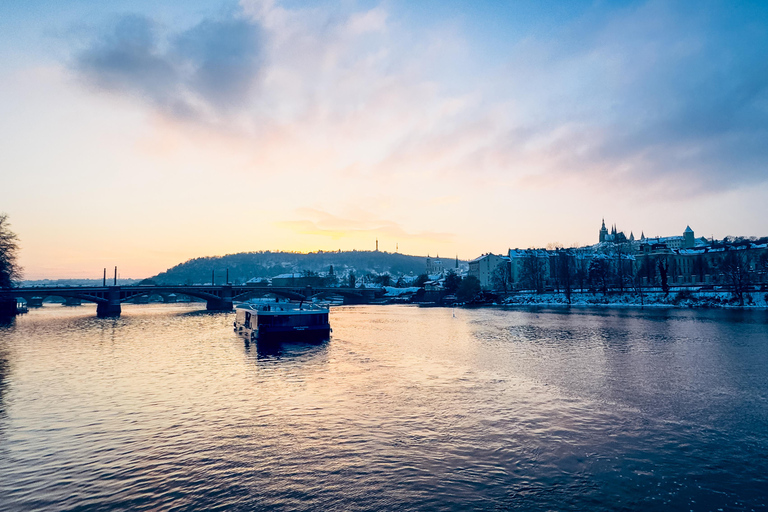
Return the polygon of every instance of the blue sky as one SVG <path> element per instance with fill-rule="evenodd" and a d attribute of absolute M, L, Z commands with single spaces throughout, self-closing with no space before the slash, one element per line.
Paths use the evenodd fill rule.
<path fill-rule="evenodd" d="M 133 278 L 153 274 L 189 257 L 249 250 L 369 249 L 377 237 L 383 249 L 469 257 L 514 247 L 594 243 L 601 218 L 637 234 L 679 234 L 689 223 L 699 236 L 765 235 L 768 150 L 768 4 L 761 2 L 289 2 L 246 0 L 239 2 L 10 2 L 0 18 L 0 92 L 5 100 L 0 121 L 0 164 L 7 186 L 0 190 L 0 210 L 7 212 L 23 242 L 22 261 L 30 278 L 87 275 L 117 263 Z"/>

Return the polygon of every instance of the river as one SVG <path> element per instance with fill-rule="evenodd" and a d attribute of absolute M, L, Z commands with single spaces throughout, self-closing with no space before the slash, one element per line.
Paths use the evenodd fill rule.
<path fill-rule="evenodd" d="M 247 344 L 232 332 L 233 313 L 212 313 L 181 305 L 126 305 L 120 319 L 97 319 L 93 307 L 44 306 L 0 327 L 0 510 L 766 510 L 768 506 L 768 311 L 530 309 L 526 310 L 423 308 L 404 306 L 335 307 L 331 312 L 332 339 L 324 344 L 269 347 Z"/>

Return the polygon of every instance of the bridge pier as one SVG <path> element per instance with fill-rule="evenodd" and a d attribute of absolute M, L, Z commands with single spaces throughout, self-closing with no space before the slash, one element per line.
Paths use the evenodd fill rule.
<path fill-rule="evenodd" d="M 79 306 L 82 304 L 81 299 L 80 299 L 76 297 L 66 297 L 65 300 L 65 305 L 68 306 Z"/>
<path fill-rule="evenodd" d="M 232 287 L 230 284 L 222 288 L 221 295 L 219 298 L 213 299 L 208 299 L 206 307 L 207 311 L 229 311 L 233 310 Z"/>
<path fill-rule="evenodd" d="M 43 305 L 43 297 L 34 296 L 36 297 L 27 298 L 27 306 L 30 308 L 35 308 L 42 307 Z"/>
<path fill-rule="evenodd" d="M 99 318 L 114 317 L 119 317 L 121 313 L 120 290 L 120 286 L 110 286 L 107 293 L 107 302 L 99 302 L 97 305 L 97 315 Z"/>

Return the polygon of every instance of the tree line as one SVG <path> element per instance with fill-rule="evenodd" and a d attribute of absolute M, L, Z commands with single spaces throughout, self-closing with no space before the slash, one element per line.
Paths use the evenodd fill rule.
<path fill-rule="evenodd" d="M 573 293 L 619 293 L 631 292 L 639 295 L 642 302 L 648 288 L 659 288 L 667 297 L 679 276 L 694 276 L 699 283 L 704 283 L 706 276 L 716 275 L 728 287 L 739 304 L 743 306 L 746 294 L 751 288 L 756 274 L 768 272 L 768 249 L 750 250 L 760 239 L 739 239 L 734 243 L 722 243 L 716 248 L 720 251 L 707 256 L 703 254 L 681 258 L 672 253 L 666 254 L 633 254 L 625 244 L 616 244 L 610 252 L 585 253 L 574 249 L 557 248 L 553 250 L 533 250 L 521 251 L 523 255 L 517 258 L 515 273 L 510 260 L 500 263 L 492 274 L 493 289 L 506 294 L 514 289 L 530 290 L 538 294 L 548 292 L 563 293 L 569 304 Z"/>
<path fill-rule="evenodd" d="M 18 263 L 17 257 L 19 248 L 17 235 L 10 229 L 10 225 L 7 214 L 0 212 L 0 289 L 7 289 L 12 287 L 22 278 L 22 270 Z"/>

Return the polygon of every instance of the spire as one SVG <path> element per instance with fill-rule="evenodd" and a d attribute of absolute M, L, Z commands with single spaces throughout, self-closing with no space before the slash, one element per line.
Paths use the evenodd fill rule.
<path fill-rule="evenodd" d="M 599 242 L 602 243 L 606 241 L 606 236 L 607 238 L 608 231 L 605 225 L 604 218 L 602 220 L 602 224 L 601 228 L 599 232 Z"/>

